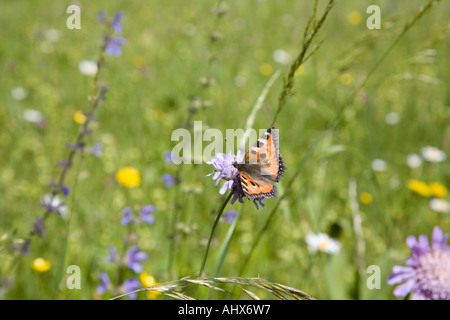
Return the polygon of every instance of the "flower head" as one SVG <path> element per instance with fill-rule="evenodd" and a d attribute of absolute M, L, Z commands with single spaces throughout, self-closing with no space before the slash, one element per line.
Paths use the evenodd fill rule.
<path fill-rule="evenodd" d="M 430 194 L 430 190 L 428 184 L 418 180 L 412 179 L 408 181 L 408 187 L 411 191 L 420 195 L 428 197 Z"/>
<path fill-rule="evenodd" d="M 237 216 L 237 212 L 234 210 L 230 210 L 224 213 L 224 219 L 230 224 L 232 223 Z"/>
<path fill-rule="evenodd" d="M 42 197 L 40 205 L 45 208 L 49 211 L 53 211 L 60 215 L 65 216 L 68 214 L 68 208 L 64 202 L 56 195 L 48 194 L 46 194 Z"/>
<path fill-rule="evenodd" d="M 116 176 L 116 180 L 121 184 L 126 187 L 131 188 L 139 186 L 141 182 L 141 179 L 139 171 L 136 168 L 132 167 L 124 167 L 117 172 Z"/>
<path fill-rule="evenodd" d="M 412 251 L 411 257 L 405 260 L 406 266 L 393 266 L 393 273 L 387 278 L 387 283 L 391 285 L 401 284 L 395 288 L 393 292 L 396 297 L 406 297 L 409 293 L 413 293 L 411 298 L 414 300 L 450 300 L 450 246 L 447 245 L 448 235 L 444 233 L 437 225 L 433 230 L 432 235 L 432 246 L 430 246 L 428 239 L 425 235 L 421 235 L 417 238 L 413 236 L 408 237 L 406 241 L 407 245 Z"/>
<path fill-rule="evenodd" d="M 110 279 L 106 273 L 100 273 L 99 275 L 99 279 L 101 283 L 96 287 L 96 293 L 100 295 L 102 295 L 111 288 L 111 283 Z"/>
<path fill-rule="evenodd" d="M 126 207 L 122 210 L 123 216 L 121 220 L 121 224 L 123 225 L 127 225 L 132 222 L 132 211 L 130 207 Z"/>
<path fill-rule="evenodd" d="M 306 236 L 305 240 L 308 246 L 309 251 L 312 252 L 321 251 L 325 252 L 329 254 L 337 254 L 340 250 L 341 244 L 335 239 L 330 237 L 325 233 L 319 233 L 315 234 L 311 233 Z"/>
<path fill-rule="evenodd" d="M 144 252 L 139 250 L 138 246 L 134 245 L 127 252 L 127 267 L 136 273 L 140 273 L 143 271 L 143 267 L 140 262 L 147 259 L 147 254 Z"/>
<path fill-rule="evenodd" d="M 107 55 L 114 56 L 119 56 L 122 54 L 122 50 L 121 46 L 125 43 L 125 38 L 121 37 L 116 37 L 108 36 L 106 41 L 107 41 L 106 47 L 105 48 L 105 52 Z"/>
<path fill-rule="evenodd" d="M 436 198 L 434 198 L 430 200 L 429 205 L 432 210 L 439 213 L 450 213 L 450 202 L 446 201 L 447 200 Z"/>
<path fill-rule="evenodd" d="M 121 33 L 122 31 L 122 26 L 120 22 L 120 21 L 124 16 L 124 12 L 122 11 L 118 11 L 114 16 L 111 22 L 111 25 L 116 33 Z"/>
<path fill-rule="evenodd" d="M 445 160 L 446 158 L 446 153 L 443 151 L 433 146 L 427 146 L 421 149 L 421 151 L 422 155 L 424 159 L 430 162 L 441 162 Z"/>
<path fill-rule="evenodd" d="M 156 209 L 154 205 L 145 205 L 141 210 L 140 218 L 142 222 L 145 222 L 149 224 L 153 224 L 154 222 L 154 217 L 151 213 L 155 211 Z"/>
<path fill-rule="evenodd" d="M 139 276 L 140 281 L 143 286 L 147 288 L 153 286 L 157 284 L 154 277 L 146 272 L 142 272 Z M 151 290 L 147 291 L 147 297 L 152 300 L 157 298 L 161 293 L 158 291 L 154 290 Z"/>
<path fill-rule="evenodd" d="M 32 265 L 32 269 L 37 272 L 45 272 L 49 270 L 51 266 L 51 263 L 42 258 L 37 258 L 33 260 Z"/>
<path fill-rule="evenodd" d="M 126 279 L 121 286 L 120 291 L 124 293 L 128 293 L 127 297 L 132 300 L 136 299 L 137 297 L 137 292 L 133 292 L 131 291 L 134 291 L 140 288 L 140 281 L 133 277 L 132 278 Z M 131 294 L 128 292 L 132 292 Z"/>
<path fill-rule="evenodd" d="M 210 176 L 213 175 L 213 180 L 217 181 L 215 184 L 216 188 L 221 179 L 227 180 L 221 188 L 220 187 L 219 193 L 223 195 L 229 188 L 233 193 L 233 197 L 231 201 L 232 205 L 237 200 L 243 204 L 243 198 L 245 195 L 240 185 L 239 176 L 239 170 L 233 165 L 236 163 L 243 162 L 244 158 L 239 149 L 236 156 L 230 152 L 229 154 L 219 153 L 211 159 L 213 160 L 207 162 L 207 164 L 213 165 L 216 171 L 206 176 Z"/>
<path fill-rule="evenodd" d="M 161 179 L 164 181 L 165 185 L 166 188 L 170 188 L 175 182 L 175 178 L 170 174 L 168 173 L 166 173 L 162 175 Z"/>

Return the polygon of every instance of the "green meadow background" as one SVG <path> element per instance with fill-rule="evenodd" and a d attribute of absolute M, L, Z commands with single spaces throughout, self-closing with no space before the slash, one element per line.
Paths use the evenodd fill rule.
<path fill-rule="evenodd" d="M 128 228 L 120 224 L 125 205 L 137 209 L 150 203 L 156 207 L 154 225 L 137 224 L 134 241 L 148 256 L 143 269 L 160 283 L 195 275 L 199 270 L 214 220 L 224 198 L 208 175 L 215 168 L 206 164 L 168 165 L 163 155 L 177 144 L 171 141 L 172 131 L 201 120 L 204 128 L 243 129 L 254 105 L 273 73 L 280 71 L 253 123 L 253 129 L 265 129 L 271 125 L 289 65 L 275 61 L 273 52 L 282 49 L 295 59 L 301 48 L 305 26 L 313 10 L 313 1 L 270 0 L 232 1 L 1 1 L 0 5 L 0 151 L 0 272 L 5 273 L 15 253 L 10 249 L 29 233 L 36 218 L 44 213 L 39 204 L 44 194 L 51 192 L 48 182 L 57 180 L 62 170 L 55 165 L 69 154 L 66 144 L 75 140 L 81 126 L 73 120 L 75 112 L 84 110 L 94 80 L 77 69 L 81 60 L 97 60 L 104 30 L 96 19 L 101 8 L 111 17 L 118 10 L 125 12 L 122 35 L 126 40 L 121 57 L 107 57 L 100 79 L 110 90 L 98 111 L 86 144 L 102 143 L 102 157 L 78 152 L 66 178 L 72 192 L 64 199 L 71 214 L 64 218 L 52 213 L 46 223 L 46 236 L 34 238 L 28 252 L 10 274 L 13 282 L 1 288 L 1 299 L 89 299 L 114 297 L 112 293 L 96 296 L 99 272 L 106 272 L 114 282 L 119 268 L 105 261 L 110 244 L 121 250 Z M 280 131 L 280 150 L 288 169 L 277 186 L 281 196 L 302 158 L 344 107 L 340 123 L 323 137 L 305 162 L 242 273 L 242 264 L 278 199 L 266 199 L 264 208 L 257 210 L 251 202 L 228 204 L 224 211 L 237 210 L 240 218 L 235 226 L 221 220 L 214 235 L 205 270 L 206 276 L 259 277 L 299 289 L 319 299 L 396 299 L 386 279 L 395 264 L 403 265 L 410 252 L 404 240 L 411 235 L 430 234 L 437 224 L 448 234 L 450 230 L 450 215 L 430 210 L 429 199 L 407 189 L 410 178 L 450 186 L 449 160 L 437 163 L 424 161 L 419 168 L 410 168 L 405 161 L 407 154 L 420 154 L 423 147 L 434 146 L 450 155 L 450 45 L 449 2 L 441 1 L 416 22 L 396 44 L 400 32 L 428 1 L 337 1 L 313 43 L 319 48 L 296 73 L 293 93 L 274 124 Z M 310 252 L 304 238 L 311 232 L 325 232 L 342 244 L 339 253 Z M 116 182 L 115 173 L 130 165 L 141 173 L 141 185 L 129 189 Z M 66 28 L 66 9 L 71 3 L 81 6 L 81 30 Z M 367 6 L 374 4 L 381 7 L 381 30 L 366 28 Z M 81 290 L 66 288 L 66 267 L 77 264 L 81 271 Z M 366 284 L 369 265 L 380 266 L 380 289 L 369 289 Z M 43 129 L 23 118 L 26 109 L 39 110 L 47 120 Z M 38 256 L 52 264 L 47 272 L 37 272 L 30 266 Z M 228 295 L 203 288 L 196 298 L 229 299 Z M 165 172 L 178 177 L 180 182 L 167 189 L 161 177 Z M 375 172 L 371 166 L 373 159 L 384 159 L 387 168 Z M 26 89 L 25 99 L 15 100 L 10 91 L 18 87 Z M 252 290 L 264 300 L 276 298 L 263 290 Z M 177 216 L 175 242 L 171 250 L 173 216 Z M 394 111 L 398 121 L 388 124 L 385 116 Z M 48 39 L 48 29 L 57 29 L 58 39 Z M 249 298 L 241 291 L 235 289 L 233 299 Z M 320 0 L 316 15 L 320 16 L 327 2 Z M 370 193 L 371 201 L 360 202 L 361 193 Z M 348 187 L 354 182 L 357 194 L 352 197 Z M 211 13 L 217 4 L 225 15 Z M 355 224 L 355 214 L 361 218 L 361 231 Z M 220 246 L 225 243 L 229 246 L 225 255 Z M 205 85 L 204 79 L 213 79 L 211 86 Z M 175 257 L 169 269 L 169 255 Z M 141 292 L 138 299 L 149 298 Z"/>

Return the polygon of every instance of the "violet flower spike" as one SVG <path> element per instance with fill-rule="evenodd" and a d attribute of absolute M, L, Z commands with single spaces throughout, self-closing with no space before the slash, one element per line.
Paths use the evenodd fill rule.
<path fill-rule="evenodd" d="M 141 287 L 140 282 L 140 281 L 133 277 L 132 278 L 126 279 L 121 286 L 121 292 L 126 293 L 134 291 L 140 288 Z M 135 300 L 137 297 L 137 292 L 134 292 L 129 294 L 128 293 L 127 297 L 132 300 Z"/>
<path fill-rule="evenodd" d="M 141 210 L 140 220 L 143 222 L 150 224 L 153 224 L 154 222 L 154 218 L 153 214 L 150 214 L 155 211 L 156 211 L 156 209 L 154 205 L 145 205 Z"/>
<path fill-rule="evenodd" d="M 143 267 L 140 263 L 140 261 L 146 260 L 148 255 L 144 252 L 139 250 L 138 246 L 134 245 L 127 252 L 127 267 L 133 271 L 138 274 L 142 272 L 143 271 Z"/>

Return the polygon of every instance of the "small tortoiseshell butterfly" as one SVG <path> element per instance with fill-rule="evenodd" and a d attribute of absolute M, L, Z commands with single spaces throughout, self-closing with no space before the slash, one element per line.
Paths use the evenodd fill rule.
<path fill-rule="evenodd" d="M 287 168 L 284 165 L 283 158 L 279 152 L 279 135 L 278 130 L 274 127 L 270 127 L 245 154 L 244 163 L 233 163 L 234 167 L 239 170 L 239 180 L 244 194 L 251 200 L 260 200 L 260 199 L 276 197 L 276 186 L 267 180 L 279 182 L 284 172 Z"/>

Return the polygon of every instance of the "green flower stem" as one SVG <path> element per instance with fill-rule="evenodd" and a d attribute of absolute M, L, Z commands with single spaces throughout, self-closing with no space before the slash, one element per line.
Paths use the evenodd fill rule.
<path fill-rule="evenodd" d="M 221 217 L 225 207 L 227 205 L 233 194 L 231 191 L 224 201 L 218 213 L 215 221 L 213 225 L 209 239 L 207 245 L 205 253 L 200 270 L 198 276 L 199 277 L 201 277 L 203 273 L 206 263 L 210 246 L 213 236 L 215 230 Z"/>

